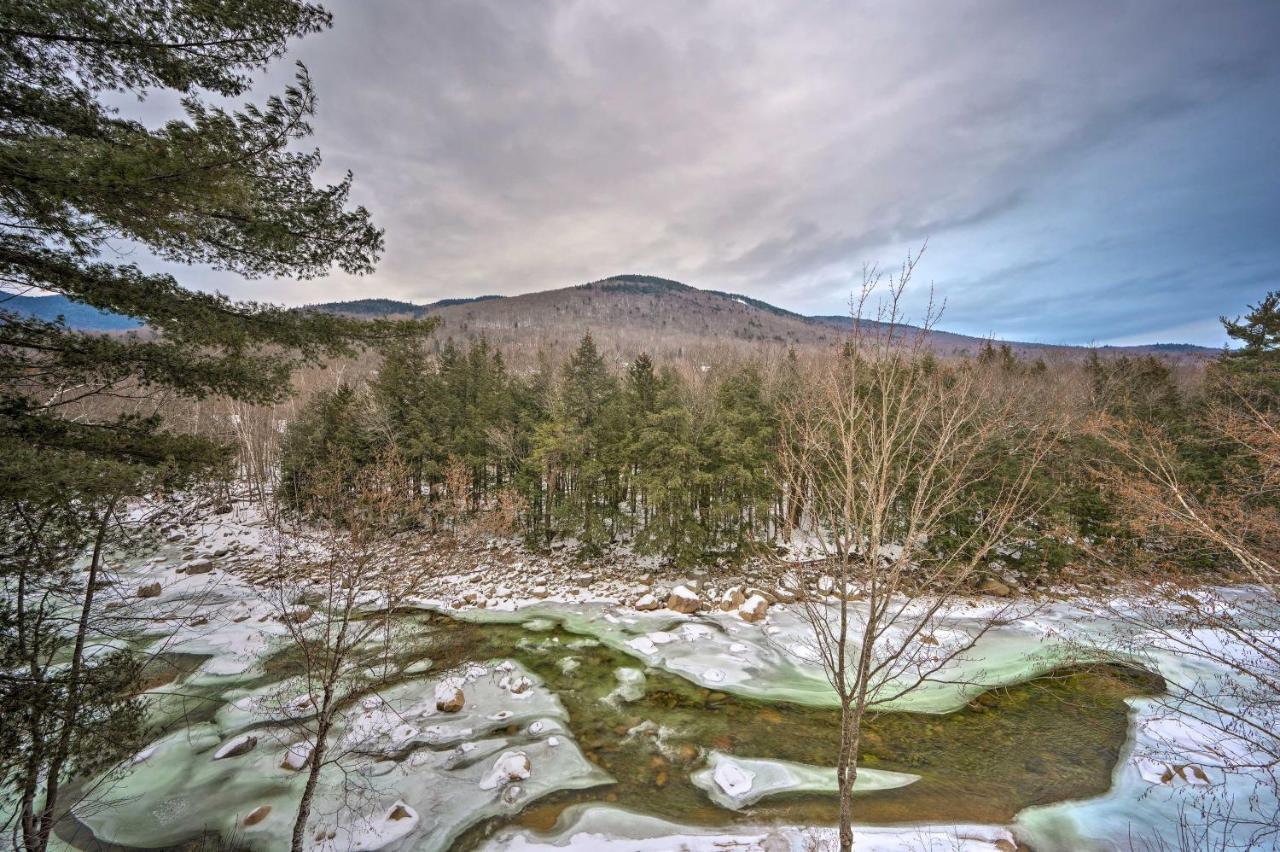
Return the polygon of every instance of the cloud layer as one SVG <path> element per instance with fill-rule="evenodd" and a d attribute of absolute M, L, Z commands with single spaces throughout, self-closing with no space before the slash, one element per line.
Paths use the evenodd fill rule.
<path fill-rule="evenodd" d="M 334 172 L 355 170 L 359 197 L 387 230 L 388 253 L 372 279 L 273 284 L 207 279 L 231 294 L 295 302 L 380 295 L 418 300 L 545 289 L 630 271 L 662 275 L 700 286 L 745 292 L 806 313 L 840 313 L 865 261 L 893 264 L 928 237 L 929 248 L 912 305 L 919 310 L 930 280 L 949 303 L 943 325 L 956 331 L 1058 342 L 1185 340 L 1217 343 L 1216 314 L 1237 312 L 1280 282 L 1280 9 L 1270 3 L 746 3 L 381 0 L 334 3 L 335 28 L 296 45 L 321 94 L 316 141 Z M 280 66 L 263 85 L 277 86 L 290 71 Z"/>

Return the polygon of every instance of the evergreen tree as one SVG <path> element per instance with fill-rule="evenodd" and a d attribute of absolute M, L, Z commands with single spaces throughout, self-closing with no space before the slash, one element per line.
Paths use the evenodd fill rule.
<path fill-rule="evenodd" d="M 707 530 L 700 522 L 697 508 L 710 480 L 701 425 L 686 397 L 686 391 L 671 373 L 666 373 L 658 387 L 653 411 L 648 414 L 636 440 L 635 453 L 639 460 L 637 484 L 644 507 L 644 523 L 637 536 L 638 552 L 662 554 L 672 564 L 687 565 L 702 561 L 708 546 Z"/>
<path fill-rule="evenodd" d="M 564 368 L 555 409 L 550 419 L 537 432 L 535 462 L 551 471 L 548 487 L 552 511 L 562 531 L 577 538 L 586 554 L 598 554 L 614 533 L 618 517 L 621 456 L 625 443 L 624 422 L 618 402 L 618 386 L 590 336 L 587 332 Z"/>
<path fill-rule="evenodd" d="M 337 470 L 347 471 L 348 485 L 356 473 L 373 462 L 379 448 L 375 437 L 368 432 L 367 400 L 352 387 L 344 383 L 329 391 L 320 391 L 310 399 L 299 417 L 288 426 L 281 451 L 281 474 L 280 497 L 285 504 L 304 510 L 313 510 L 315 497 L 330 490 L 327 484 Z"/>
<path fill-rule="evenodd" d="M 776 415 L 765 401 L 762 377 L 754 367 L 747 366 L 729 374 L 717 387 L 715 415 L 707 444 L 714 478 L 714 499 L 709 506 L 712 516 L 709 520 L 716 548 L 726 547 L 735 554 L 741 554 L 762 532 L 767 535 L 769 511 L 776 489 L 772 462 L 776 438 Z"/>
<path fill-rule="evenodd" d="M 1249 396 L 1258 407 L 1269 408 L 1280 403 L 1280 291 L 1271 291 L 1256 305 L 1252 305 L 1244 318 L 1232 321 L 1222 316 L 1221 321 L 1228 336 L 1241 345 L 1228 351 L 1220 362 L 1219 369 L 1228 379 L 1235 378 L 1235 393 Z"/>
<path fill-rule="evenodd" d="M 69 594 L 80 617 L 62 634 L 47 633 L 51 645 L 33 642 L 25 626 L 33 611 L 8 612 L 0 626 L 0 654 L 5 670 L 31 673 L 4 681 L 2 699 L 9 754 L 21 756 L 20 769 L 6 759 L 4 780 L 16 788 L 21 842 L 28 852 L 45 850 L 58 812 L 60 785 L 72 771 L 125 755 L 133 739 L 106 718 L 129 721 L 81 651 L 97 616 L 92 580 L 67 562 L 84 545 L 122 547 L 121 508 L 130 497 L 182 484 L 225 463 L 229 449 L 169 432 L 158 416 L 138 416 L 152 398 L 224 396 L 250 403 L 282 399 L 294 368 L 365 345 L 423 332 L 422 324 L 359 321 L 224 299 L 186 289 L 175 276 L 120 262 L 111 245 L 136 244 L 169 263 L 206 265 L 249 278 L 313 278 L 336 266 L 353 275 L 370 271 L 382 248 L 382 235 L 363 208 L 348 205 L 351 176 L 329 186 L 314 183 L 321 156 L 290 149 L 307 135 L 316 100 L 304 67 L 283 94 L 233 111 L 206 100 L 244 97 L 258 71 L 285 51 L 288 40 L 327 28 L 330 15 L 320 6 L 297 0 L 247 0 L 230 4 L 183 0 L 33 0 L 0 5 L 0 281 L 7 291 L 43 290 L 145 322 L 146 335 L 89 335 L 0 308 L 0 475 L 8 490 L 0 523 L 8 550 L 40 555 L 0 564 L 6 595 Z M 119 115 L 107 101 L 159 90 L 180 94 L 182 115 L 154 128 Z M 40 661 L 54 647 L 72 674 L 50 680 Z M 56 470 L 63 505 L 49 504 L 46 483 Z M 29 698 L 45 708 L 35 713 L 16 712 Z M 36 726 L 57 720 L 53 735 Z"/>

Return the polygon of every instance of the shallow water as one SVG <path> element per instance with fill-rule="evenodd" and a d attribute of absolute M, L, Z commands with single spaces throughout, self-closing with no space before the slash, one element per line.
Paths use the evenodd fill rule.
<path fill-rule="evenodd" d="M 414 611 L 402 615 L 413 641 L 399 651 L 402 665 L 428 656 L 435 662 L 427 673 L 403 677 L 400 683 L 434 677 L 470 661 L 514 659 L 541 679 L 567 710 L 571 734 L 586 757 L 616 780 L 611 784 L 550 794 L 532 802 L 515 816 L 490 819 L 465 832 L 453 848 L 472 849 L 499 828 L 512 824 L 538 830 L 549 829 L 569 805 L 600 801 L 685 824 L 709 826 L 743 823 L 831 824 L 836 819 L 836 800 L 832 794 L 777 795 L 739 812 L 719 807 L 689 779 L 712 748 L 739 757 L 780 759 L 821 766 L 834 766 L 838 738 L 837 713 L 832 709 L 758 700 L 710 690 L 565 628 L 553 619 L 540 618 L 527 624 L 468 623 L 430 612 Z M 910 786 L 858 795 L 857 818 L 860 823 L 943 822 L 1003 823 L 1028 806 L 1087 797 L 1106 791 L 1129 730 L 1127 698 L 1160 690 L 1160 678 L 1131 669 L 1097 666 L 1058 671 L 1022 684 L 986 692 L 962 709 L 949 714 L 885 713 L 865 722 L 859 761 L 863 767 L 917 774 L 921 779 Z M 201 657 L 172 654 L 172 678 L 157 670 L 153 680 L 174 694 L 185 693 L 181 715 L 158 707 L 157 720 L 175 726 L 211 718 L 221 703 L 217 690 L 204 691 L 183 682 Z M 241 688 L 282 681 L 298 670 L 289 651 L 269 655 Z M 643 684 L 633 675 L 628 693 L 617 672 L 643 670 Z M 80 834 L 74 845 L 84 849 L 107 848 Z M 502 735 L 519 736 L 515 724 Z"/>
<path fill-rule="evenodd" d="M 720 808 L 690 781 L 690 773 L 703 764 L 705 750 L 716 749 L 741 757 L 773 758 L 833 767 L 838 744 L 838 714 L 835 710 L 748 699 L 706 689 L 663 671 L 646 668 L 644 694 L 630 703 L 608 698 L 618 687 L 617 669 L 641 667 L 635 658 L 557 627 L 536 631 L 507 624 L 462 624 L 435 616 L 415 615 L 424 622 L 424 634 L 436 634 L 433 657 L 514 658 L 541 678 L 568 710 L 572 733 L 588 758 L 618 780 L 610 786 L 552 794 L 528 806 L 514 821 L 529 828 L 546 831 L 570 804 L 602 801 L 685 824 L 720 825 L 736 822 L 833 823 L 837 814 L 834 795 L 780 795 L 739 812 Z M 989 691 L 960 711 L 947 714 L 885 713 L 868 720 L 863 728 L 860 765 L 922 776 L 910 786 L 859 795 L 857 817 L 860 823 L 941 822 L 1006 822 L 1026 806 L 1093 796 L 1105 791 L 1128 734 L 1129 710 L 1123 699 L 1160 690 L 1159 677 L 1111 665 L 1061 670 L 1020 685 Z M 466 849 L 505 823 L 493 820 L 468 832 L 458 846 Z M 647 722 L 668 731 L 656 737 Z"/>

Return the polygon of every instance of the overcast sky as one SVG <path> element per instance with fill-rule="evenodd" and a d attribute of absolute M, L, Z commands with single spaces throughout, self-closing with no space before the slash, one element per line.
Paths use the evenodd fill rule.
<path fill-rule="evenodd" d="M 297 43 L 293 57 L 308 64 L 321 99 L 315 139 L 331 172 L 355 171 L 357 198 L 386 230 L 387 252 L 373 277 L 267 283 L 199 276 L 228 294 L 291 303 L 382 296 L 414 300 L 552 289 L 629 271 L 663 276 L 701 287 L 743 292 L 804 313 L 841 313 L 866 261 L 892 265 L 929 238 L 913 305 L 918 311 L 930 282 L 948 302 L 943 328 L 1047 343 L 1222 342 L 1217 315 L 1234 314 L 1280 283 L 1280 2 L 959 2 L 601 2 L 366 0 L 331 3 L 335 28 Z M 292 71 L 282 62 L 255 95 L 279 88 Z"/>

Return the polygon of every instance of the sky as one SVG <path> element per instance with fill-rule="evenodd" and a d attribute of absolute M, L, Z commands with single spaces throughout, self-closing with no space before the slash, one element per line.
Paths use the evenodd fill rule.
<path fill-rule="evenodd" d="M 387 251 L 373 276 L 254 283 L 197 272 L 197 283 L 234 296 L 293 304 L 379 296 L 425 302 L 444 297 L 532 292 L 628 273 L 656 274 L 701 287 L 744 293 L 805 314 L 844 313 L 866 263 L 892 268 L 928 241 L 907 305 L 909 315 L 922 313 L 930 288 L 947 304 L 939 327 L 963 333 L 1058 343 L 1224 342 L 1218 315 L 1237 315 L 1280 282 L 1280 2 L 1252 2 L 760 2 L 342 0 L 332 3 L 334 29 L 297 42 L 289 57 L 269 70 L 252 97 L 263 98 L 289 81 L 292 59 L 307 64 L 320 97 L 314 137 L 330 178 L 354 171 L 355 197 L 386 231 Z"/>

